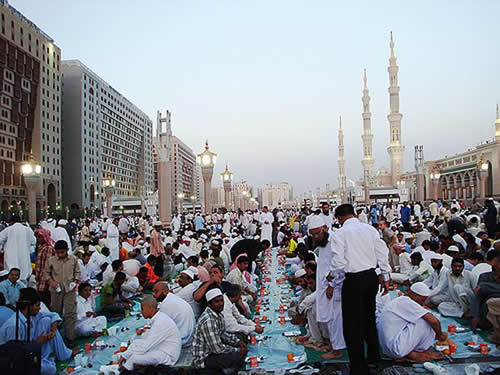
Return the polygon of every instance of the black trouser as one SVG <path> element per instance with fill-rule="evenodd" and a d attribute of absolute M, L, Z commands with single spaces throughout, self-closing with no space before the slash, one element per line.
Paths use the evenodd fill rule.
<path fill-rule="evenodd" d="M 363 374 L 369 374 L 368 362 L 373 363 L 378 361 L 380 357 L 378 339 L 375 318 L 375 301 L 378 290 L 378 278 L 374 270 L 370 270 L 354 273 L 346 273 L 342 289 L 342 305 L 343 331 L 349 357 L 351 370 L 350 374 L 354 375 Z M 367 346 L 368 363 L 366 359 L 365 360 L 364 346 L 365 341 Z"/>
<path fill-rule="evenodd" d="M 161 278 L 163 277 L 163 259 L 160 257 L 157 258 L 157 259 L 153 270 L 156 275 Z"/>
<path fill-rule="evenodd" d="M 243 364 L 243 359 L 239 351 L 233 351 L 233 352 L 221 354 L 212 354 L 205 358 L 205 369 L 219 369 L 217 370 L 226 369 L 239 369 Z"/>

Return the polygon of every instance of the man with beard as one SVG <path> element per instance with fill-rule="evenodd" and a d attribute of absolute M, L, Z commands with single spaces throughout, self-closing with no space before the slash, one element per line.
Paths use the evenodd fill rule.
<path fill-rule="evenodd" d="M 369 363 L 373 365 L 380 359 L 379 346 L 375 317 L 376 297 L 380 283 L 384 289 L 384 295 L 388 293 L 389 286 L 388 281 L 391 270 L 388 260 L 388 250 L 386 245 L 380 237 L 378 232 L 373 226 L 361 223 L 355 216 L 354 207 L 349 204 L 342 204 L 335 209 L 335 216 L 343 227 L 336 231 L 331 246 L 333 254 L 329 273 L 326 277 L 329 283 L 329 295 L 333 294 L 335 289 L 341 289 L 343 332 L 350 360 L 351 375 L 365 374 L 369 373 Z M 379 279 L 375 271 L 376 267 L 380 267 L 381 274 Z M 365 341 L 367 346 L 367 361 L 365 357 Z M 318 260 L 318 268 L 322 262 Z"/>
<path fill-rule="evenodd" d="M 430 277 L 423 282 L 432 290 L 426 302 L 427 306 L 431 307 L 436 307 L 439 303 L 443 301 L 441 294 L 445 286 L 448 269 L 443 264 L 443 258 L 441 254 L 433 253 L 430 258 L 432 267 L 434 270 Z"/>
<path fill-rule="evenodd" d="M 342 279 L 336 280 L 338 288 L 334 288 L 334 284 L 327 279 L 332 258 L 335 250 L 332 246 L 334 240 L 334 236 L 333 232 L 329 231 L 321 215 L 313 215 L 309 221 L 308 228 L 319 255 L 316 277 L 316 300 L 315 305 L 316 313 L 316 317 L 318 324 L 327 325 L 331 347 L 331 351 L 322 355 L 322 359 L 339 359 L 342 355 L 342 351 L 345 347 L 342 325 L 341 294 Z"/>
<path fill-rule="evenodd" d="M 331 214 L 330 213 L 330 208 L 328 203 L 327 202 L 323 202 L 321 206 L 321 211 L 322 211 L 319 216 L 323 219 L 325 224 L 329 230 L 331 230 L 333 222 L 333 218 Z"/>

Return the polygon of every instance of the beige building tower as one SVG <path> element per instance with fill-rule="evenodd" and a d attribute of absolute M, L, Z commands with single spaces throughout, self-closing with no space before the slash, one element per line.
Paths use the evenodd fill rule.
<path fill-rule="evenodd" d="M 399 68 L 397 64 L 397 60 L 394 54 L 394 43 L 391 31 L 390 42 L 390 48 L 391 52 L 388 69 L 390 84 L 389 90 L 390 100 L 390 113 L 387 118 L 388 118 L 390 126 L 390 144 L 387 149 L 390 156 L 390 160 L 391 168 L 390 172 L 392 176 L 392 182 L 395 186 L 403 171 L 403 157 L 404 147 L 401 142 L 401 123 L 402 115 L 399 111 L 399 96 L 400 88 L 398 85 L 398 72 Z"/>
<path fill-rule="evenodd" d="M 363 119 L 363 133 L 362 137 L 363 143 L 363 152 L 364 156 L 362 162 L 364 172 L 363 177 L 365 193 L 365 201 L 369 203 L 369 188 L 372 184 L 374 163 L 372 152 L 372 146 L 373 136 L 371 130 L 371 123 L 370 100 L 369 92 L 367 84 L 367 79 L 366 70 L 365 68 L 363 78 L 364 84 L 362 100 L 363 106 L 363 111 L 362 115 Z"/>
<path fill-rule="evenodd" d="M 340 198 L 342 203 L 346 203 L 346 180 L 345 171 L 344 148 L 344 138 L 342 126 L 342 121 L 340 116 L 339 120 L 338 141 L 338 162 L 339 176 L 338 174 L 339 184 Z"/>

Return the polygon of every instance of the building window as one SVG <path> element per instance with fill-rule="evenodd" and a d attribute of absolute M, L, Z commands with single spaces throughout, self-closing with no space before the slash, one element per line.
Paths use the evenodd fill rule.
<path fill-rule="evenodd" d="M 6 69 L 4 71 L 4 79 L 9 82 L 13 84 L 14 84 L 14 73 Z"/>

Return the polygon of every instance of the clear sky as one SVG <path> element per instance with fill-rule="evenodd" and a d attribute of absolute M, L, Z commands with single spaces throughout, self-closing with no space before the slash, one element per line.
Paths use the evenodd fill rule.
<path fill-rule="evenodd" d="M 462 151 L 494 136 L 495 105 L 500 101 L 500 1 L 330 1 L 256 0 L 250 1 L 84 0 L 9 0 L 13 5 L 51 36 L 62 50 L 62 59 L 79 59 L 149 115 L 155 123 L 157 110 L 172 112 L 173 132 L 196 152 L 201 152 L 206 138 L 218 156 L 214 184 L 227 161 L 236 178 L 246 178 L 251 185 L 258 186 L 271 182 L 288 181 L 298 193 L 326 185 L 337 186 L 337 140 L 338 118 L 342 115 L 345 139 L 346 174 L 350 180 L 362 176 L 362 102 L 362 70 L 367 69 L 371 101 L 373 145 L 376 168 L 390 166 L 386 147 L 389 139 L 388 114 L 388 84 L 389 31 L 393 31 L 398 62 L 402 121 L 402 140 L 406 147 L 404 170 L 413 170 L 413 146 L 423 143 L 425 159 L 433 159 Z"/>

